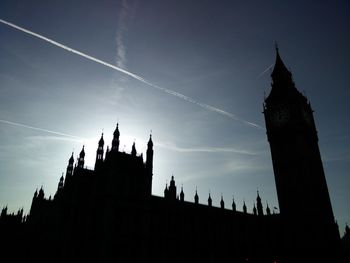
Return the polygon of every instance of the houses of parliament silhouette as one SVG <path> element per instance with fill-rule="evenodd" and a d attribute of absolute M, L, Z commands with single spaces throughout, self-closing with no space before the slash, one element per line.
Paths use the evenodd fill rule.
<path fill-rule="evenodd" d="M 350 231 L 347 226 L 345 236 L 341 239 L 333 214 L 318 144 L 318 138 L 312 109 L 308 99 L 296 89 L 291 73 L 284 64 L 276 47 L 276 60 L 272 74 L 272 90 L 264 100 L 264 113 L 268 140 L 270 145 L 280 213 L 272 213 L 268 206 L 264 209 L 258 192 L 253 211 L 248 213 L 244 203 L 243 212 L 237 211 L 234 200 L 227 208 L 222 197 L 219 207 L 213 207 L 210 193 L 207 205 L 199 204 L 199 195 L 194 193 L 194 202 L 185 201 L 183 189 L 178 190 L 173 176 L 165 188 L 164 197 L 152 196 L 153 160 L 153 144 L 151 135 L 147 145 L 146 158 L 138 154 L 134 143 L 131 154 L 119 151 L 119 128 L 117 124 L 110 148 L 105 149 L 103 133 L 98 143 L 95 166 L 93 171 L 84 167 L 85 152 L 83 147 L 76 161 L 70 156 L 65 176 L 60 177 L 57 190 L 53 198 L 45 198 L 44 190 L 35 191 L 29 214 L 25 217 L 22 210 L 15 214 L 7 213 L 7 208 L 3 209 L 0 218 L 0 234 L 3 245 L 2 257 L 7 253 L 11 262 L 196 262 L 349 262 Z"/>

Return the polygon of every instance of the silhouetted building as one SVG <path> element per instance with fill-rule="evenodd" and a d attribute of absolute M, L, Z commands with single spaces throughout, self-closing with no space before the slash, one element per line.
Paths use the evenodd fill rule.
<path fill-rule="evenodd" d="M 244 201 L 243 212 L 237 211 L 235 203 L 232 199 L 232 209 L 226 209 L 224 199 L 221 194 L 220 207 L 214 207 L 209 192 L 208 205 L 200 204 L 196 188 L 192 202 L 185 201 L 183 187 L 178 195 L 174 175 L 164 189 L 164 197 L 152 196 L 153 158 L 153 144 L 151 135 L 147 144 L 146 161 L 137 153 L 136 144 L 133 144 L 131 154 L 119 151 L 120 133 L 118 125 L 115 130 L 110 150 L 104 148 L 104 139 L 102 134 L 97 147 L 95 167 L 91 170 L 84 167 L 85 152 L 83 147 L 74 165 L 73 155 L 69 158 L 65 177 L 61 176 L 54 199 L 46 199 L 43 188 L 34 193 L 29 215 L 23 218 L 23 209 L 16 214 L 7 214 L 7 208 L 3 209 L 0 218 L 0 228 L 3 240 L 7 241 L 3 251 L 14 254 L 12 262 L 271 262 L 319 262 L 321 258 L 331 262 L 342 259 L 343 253 L 338 230 L 334 219 L 319 150 L 316 128 L 310 103 L 295 87 L 291 74 L 283 63 L 277 50 L 276 62 L 272 74 L 272 89 L 264 104 L 264 111 L 268 140 L 270 144 L 280 210 L 280 214 L 272 213 L 266 204 L 266 214 L 258 191 L 252 214 L 248 212 Z M 350 232 L 348 226 L 343 241 L 343 248 L 348 248 Z"/>
<path fill-rule="evenodd" d="M 294 262 L 307 257 L 313 258 L 318 254 L 321 258 L 334 255 L 339 246 L 339 233 L 334 218 L 328 191 L 318 144 L 318 138 L 310 102 L 296 88 L 290 72 L 284 64 L 276 47 L 277 56 L 272 75 L 272 89 L 264 104 L 264 113 L 268 140 L 270 144 L 272 160 L 283 229 L 284 253 L 294 256 Z"/>
<path fill-rule="evenodd" d="M 342 247 L 344 251 L 345 255 L 344 254 L 344 258 L 349 259 L 350 259 L 350 229 L 347 224 L 345 228 L 345 230 L 344 237 L 343 235 L 341 242 L 342 240 Z"/>

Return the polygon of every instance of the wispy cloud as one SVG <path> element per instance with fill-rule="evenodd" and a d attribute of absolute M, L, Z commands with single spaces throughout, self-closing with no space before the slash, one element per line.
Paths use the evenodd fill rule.
<path fill-rule="evenodd" d="M 266 162 L 262 162 L 262 159 L 259 157 L 255 158 L 255 157 L 250 159 L 232 160 L 227 160 L 223 167 L 222 168 L 223 171 L 227 173 L 232 174 L 239 172 L 240 174 L 245 173 L 245 174 L 249 173 L 253 173 L 259 171 L 261 172 L 270 169 L 270 167 Z"/>
<path fill-rule="evenodd" d="M 81 138 L 81 139 L 74 138 L 70 137 L 59 136 L 43 135 L 45 136 L 41 135 L 40 136 L 36 135 L 37 136 L 33 136 L 27 137 L 32 140 L 43 141 L 55 141 L 68 142 L 72 142 L 76 143 L 76 142 L 80 143 L 84 143 L 85 141 L 85 140 Z"/>
<path fill-rule="evenodd" d="M 324 162 L 328 163 L 335 162 L 348 162 L 350 159 L 350 154 L 348 153 L 343 153 L 345 154 L 340 154 L 334 155 L 336 154 L 330 155 L 326 155 L 322 158 Z"/>
<path fill-rule="evenodd" d="M 80 142 L 84 140 L 84 138 L 65 133 L 54 131 L 47 129 L 36 127 L 29 125 L 24 124 L 22 123 L 14 122 L 6 120 L 0 119 L 0 122 L 6 124 L 10 125 L 24 128 L 38 131 L 52 134 L 57 135 L 62 137 L 66 137 L 73 141 L 78 141 Z M 56 139 L 58 138 L 56 137 L 55 137 Z"/>
<path fill-rule="evenodd" d="M 196 147 L 186 148 L 180 147 L 172 143 L 166 142 L 168 143 L 156 143 L 156 146 L 170 150 L 179 152 L 208 153 L 233 153 L 245 155 L 259 155 L 259 153 L 257 152 L 239 149 L 232 147 Z"/>
<path fill-rule="evenodd" d="M 249 155 L 253 156 L 261 154 L 259 152 L 240 149 L 232 147 L 212 147 L 208 146 L 202 147 L 192 147 L 190 148 L 180 147 L 173 143 L 169 142 L 157 142 L 156 146 L 166 149 L 178 152 L 199 153 L 234 153 L 244 155 Z M 36 141 L 37 140 L 44 141 L 42 140 L 68 141 L 77 142 L 87 144 L 92 140 L 94 145 L 98 139 L 94 138 L 94 140 L 84 138 L 61 132 L 51 130 L 43 128 L 37 127 L 17 122 L 0 119 L 0 123 L 2 123 L 10 125 L 42 132 L 52 134 L 58 136 L 32 136 L 31 138 Z M 134 140 L 135 142 L 135 137 L 129 136 L 123 136 L 122 141 L 130 146 Z M 144 149 L 146 144 L 142 139 L 138 139 L 138 144 L 141 149 L 141 153 Z"/>
<path fill-rule="evenodd" d="M 128 30 L 128 25 L 134 11 L 135 5 L 136 2 L 132 1 L 124 0 L 121 3 L 121 7 L 120 11 L 118 15 L 118 22 L 116 34 L 116 48 L 117 46 L 116 62 L 117 66 L 121 68 L 126 68 L 126 64 L 127 60 L 126 55 L 127 50 L 124 42 L 125 36 Z"/>
<path fill-rule="evenodd" d="M 94 57 L 62 44 L 44 36 L 4 20 L 0 19 L 0 22 L 6 25 L 25 33 L 45 41 L 51 44 L 56 46 L 92 61 L 110 68 L 120 72 L 151 87 L 178 98 L 198 106 L 209 111 L 217 113 L 230 118 L 230 119 L 238 121 L 246 125 L 254 128 L 263 130 L 264 128 L 257 124 L 243 119 L 231 113 L 216 107 L 197 101 L 194 99 L 178 92 L 165 88 L 159 86 L 154 84 L 140 76 L 132 72 L 111 64 Z"/>

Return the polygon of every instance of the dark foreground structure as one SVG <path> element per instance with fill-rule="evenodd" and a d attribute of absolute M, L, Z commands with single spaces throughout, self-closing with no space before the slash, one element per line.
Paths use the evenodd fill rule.
<path fill-rule="evenodd" d="M 75 163 L 72 155 L 69 161 L 65 177 L 61 176 L 54 199 L 45 198 L 43 189 L 35 191 L 29 216 L 23 216 L 23 211 L 13 214 L 7 214 L 7 208 L 3 209 L 0 218 L 0 231 L 2 242 L 2 255 L 7 254 L 12 258 L 11 262 L 181 262 L 349 262 L 349 249 L 350 231 L 348 227 L 342 244 L 333 214 L 319 149 L 317 133 L 310 102 L 295 87 L 291 74 L 283 63 L 277 50 L 276 62 L 272 74 L 272 89 L 264 104 L 264 113 L 267 131 L 267 137 L 270 145 L 280 210 L 279 214 L 271 213 L 269 206 L 264 210 L 259 193 L 252 213 L 248 213 L 244 204 L 243 212 L 237 211 L 234 201 L 226 208 L 222 199 L 219 207 L 213 207 L 210 194 L 208 200 L 208 205 L 199 204 L 199 198 L 196 192 L 193 203 L 184 201 L 184 190 L 178 191 L 173 177 L 164 191 L 164 197 L 152 196 L 153 158 L 153 142 L 150 136 L 145 161 L 142 155 L 138 155 L 134 144 L 130 155 L 119 151 L 119 129 L 117 125 L 111 147 L 104 151 L 103 133 L 98 145 L 94 171 L 84 167 L 84 147 Z"/>

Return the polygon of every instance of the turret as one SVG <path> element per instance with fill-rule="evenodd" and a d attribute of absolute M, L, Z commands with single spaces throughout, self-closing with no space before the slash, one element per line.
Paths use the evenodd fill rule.
<path fill-rule="evenodd" d="M 169 193 L 168 187 L 166 182 L 166 186 L 164 190 L 164 198 L 167 199 L 168 199 Z"/>
<path fill-rule="evenodd" d="M 199 198 L 197 193 L 197 189 L 196 188 L 195 197 L 194 195 L 195 204 L 199 204 Z"/>
<path fill-rule="evenodd" d="M 247 214 L 247 208 L 244 200 L 243 209 L 243 213 L 246 214 Z"/>
<path fill-rule="evenodd" d="M 268 205 L 268 204 L 267 202 L 266 213 L 267 215 L 271 215 L 271 213 L 270 209 Z"/>
<path fill-rule="evenodd" d="M 259 216 L 263 216 L 263 208 L 260 196 L 259 195 L 259 191 L 257 191 L 257 199 L 256 197 L 257 205 L 257 213 Z"/>
<path fill-rule="evenodd" d="M 63 173 L 59 181 L 57 191 L 62 190 L 64 186 L 64 178 Z"/>
<path fill-rule="evenodd" d="M 232 209 L 235 213 L 236 211 L 236 205 L 233 197 L 232 202 Z"/>
<path fill-rule="evenodd" d="M 132 154 L 132 156 L 136 156 L 137 152 L 136 150 L 135 141 L 132 146 L 131 156 Z"/>
<path fill-rule="evenodd" d="M 209 190 L 208 204 L 209 207 L 212 207 L 212 199 L 210 193 L 210 191 Z"/>
<path fill-rule="evenodd" d="M 74 154 L 72 151 L 72 154 L 68 162 L 68 163 L 66 171 L 66 177 L 69 177 L 73 175 L 74 160 L 73 155 Z"/>
<path fill-rule="evenodd" d="M 117 122 L 116 128 L 113 134 L 112 146 L 111 151 L 113 151 L 118 152 L 119 150 L 120 139 L 119 141 L 120 134 L 118 126 L 118 124 Z"/>
<path fill-rule="evenodd" d="M 32 215 L 37 211 L 38 205 L 38 190 L 36 189 L 33 196 L 30 210 L 30 216 L 34 216 Z"/>
<path fill-rule="evenodd" d="M 17 222 L 21 223 L 23 219 L 23 208 L 22 208 L 18 210 L 17 212 L 16 219 L 17 217 Z"/>
<path fill-rule="evenodd" d="M 221 199 L 220 204 L 221 209 L 224 209 L 224 204 L 223 195 L 221 195 Z"/>
<path fill-rule="evenodd" d="M 95 170 L 99 170 L 100 169 L 102 164 L 103 164 L 104 147 L 104 145 L 103 132 L 99 141 L 96 155 Z"/>
<path fill-rule="evenodd" d="M 69 165 L 73 166 L 74 162 L 74 157 L 73 159 L 74 152 L 72 152 L 72 154 L 69 160 Z"/>
<path fill-rule="evenodd" d="M 78 158 L 78 166 L 79 168 L 83 168 L 84 166 L 84 159 L 85 157 L 84 144 Z"/>
<path fill-rule="evenodd" d="M 41 187 L 38 194 L 38 199 L 43 200 L 44 198 L 44 192 L 43 187 Z"/>
<path fill-rule="evenodd" d="M 7 214 L 7 211 L 8 209 L 6 205 L 5 207 L 2 208 L 4 209 L 2 209 L 0 218 L 4 218 Z"/>
<path fill-rule="evenodd" d="M 183 202 L 184 202 L 184 196 L 183 187 L 181 187 L 180 197 L 180 201 Z"/>
<path fill-rule="evenodd" d="M 62 172 L 62 175 L 59 181 L 56 193 L 55 192 L 54 199 L 55 199 L 61 194 L 64 188 L 64 177 Z"/>
<path fill-rule="evenodd" d="M 151 134 L 147 145 L 146 162 L 146 167 L 149 175 L 152 177 L 153 173 L 153 145 L 152 136 Z"/>
<path fill-rule="evenodd" d="M 176 200 L 176 187 L 175 183 L 174 176 L 172 176 L 171 179 L 169 187 L 169 199 L 172 200 Z"/>

